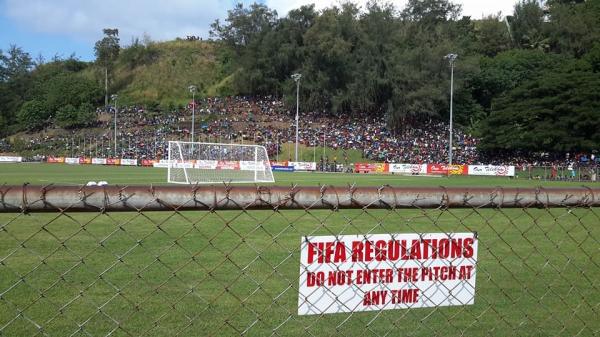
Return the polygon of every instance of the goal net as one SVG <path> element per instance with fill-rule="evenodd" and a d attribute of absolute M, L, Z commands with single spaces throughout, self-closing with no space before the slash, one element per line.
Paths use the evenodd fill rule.
<path fill-rule="evenodd" d="M 193 184 L 231 182 L 235 183 L 275 182 L 273 176 L 267 152 L 265 146 L 250 145 L 191 142 L 169 141 L 168 154 L 168 183 Z"/>

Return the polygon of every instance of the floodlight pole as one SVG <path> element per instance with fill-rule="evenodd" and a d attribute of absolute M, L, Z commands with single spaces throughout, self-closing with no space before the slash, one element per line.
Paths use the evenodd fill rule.
<path fill-rule="evenodd" d="M 326 138 L 325 129 L 324 125 L 322 125 L 323 131 L 323 155 L 321 160 L 322 166 L 322 170 L 324 173 L 325 169 L 325 156 Z"/>
<path fill-rule="evenodd" d="M 197 89 L 197 87 L 193 85 L 189 85 L 188 89 L 192 94 L 192 116 L 191 135 L 191 142 L 194 142 L 195 122 L 195 93 Z"/>
<path fill-rule="evenodd" d="M 317 163 L 316 162 L 316 145 L 318 141 L 318 136 L 316 133 L 315 136 L 313 146 L 313 162 Z"/>
<path fill-rule="evenodd" d="M 450 64 L 451 70 L 451 76 L 450 99 L 450 109 L 449 132 L 449 151 L 448 162 L 451 166 L 453 162 L 453 153 L 452 149 L 453 137 L 453 72 L 455 61 L 458 55 L 452 53 L 445 56 L 444 58 L 448 60 Z"/>
<path fill-rule="evenodd" d="M 117 156 L 117 103 L 118 95 L 114 94 L 112 96 L 111 94 L 111 99 L 114 103 L 114 151 L 115 159 Z"/>
<path fill-rule="evenodd" d="M 298 73 L 294 73 L 291 77 L 296 82 L 297 92 L 296 108 L 295 123 L 296 130 L 295 143 L 295 160 L 297 163 L 298 159 L 298 151 L 299 129 L 299 90 L 300 80 L 302 76 L 302 75 Z"/>

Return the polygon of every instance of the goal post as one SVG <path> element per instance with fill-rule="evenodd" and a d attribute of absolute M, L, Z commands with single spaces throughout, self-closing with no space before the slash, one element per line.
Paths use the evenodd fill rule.
<path fill-rule="evenodd" d="M 233 183 L 250 183 L 263 182 L 270 183 L 274 180 L 267 151 L 264 146 L 253 145 L 174 141 L 168 141 L 168 183 L 189 184 L 218 183 L 224 182 Z"/>

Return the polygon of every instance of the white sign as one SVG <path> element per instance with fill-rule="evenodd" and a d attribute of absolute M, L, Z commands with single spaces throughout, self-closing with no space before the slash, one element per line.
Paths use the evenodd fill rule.
<path fill-rule="evenodd" d="M 295 171 L 316 171 L 316 162 L 288 162 L 288 166 L 293 166 Z"/>
<path fill-rule="evenodd" d="M 10 156 L 0 156 L 0 162 L 9 163 L 23 162 L 22 161 L 22 157 Z"/>
<path fill-rule="evenodd" d="M 217 166 L 218 162 L 219 161 L 213 160 L 196 160 L 195 165 L 194 163 L 194 168 L 200 169 L 204 169 L 215 170 Z"/>
<path fill-rule="evenodd" d="M 176 168 L 192 168 L 194 167 L 194 163 L 191 161 L 182 161 L 176 160 L 168 161 L 167 159 L 167 167 Z M 163 162 L 161 159 L 161 163 Z"/>
<path fill-rule="evenodd" d="M 107 161 L 106 158 L 92 158 L 91 164 L 92 163 L 94 165 L 105 165 Z"/>
<path fill-rule="evenodd" d="M 495 176 L 515 176 L 515 166 L 504 166 L 482 165 L 468 165 L 468 175 L 472 175 Z"/>
<path fill-rule="evenodd" d="M 137 166 L 137 159 L 127 159 L 123 158 L 122 160 L 121 158 L 120 165 L 123 166 Z"/>
<path fill-rule="evenodd" d="M 436 233 L 422 234 L 405 234 L 345 235 L 337 236 L 311 236 L 302 238 L 298 306 L 298 314 L 303 315 L 395 309 L 467 305 L 474 304 L 477 254 L 477 233 Z"/>
<path fill-rule="evenodd" d="M 263 162 L 245 161 L 240 161 L 240 170 L 245 171 L 265 171 L 265 165 Z"/>
<path fill-rule="evenodd" d="M 66 159 L 65 157 L 65 163 L 68 164 L 79 164 L 79 158 L 71 158 L 67 157 Z"/>
<path fill-rule="evenodd" d="M 426 174 L 427 172 L 427 165 L 425 164 L 402 164 L 390 163 L 389 166 L 389 172 L 391 173 L 414 174 Z"/>

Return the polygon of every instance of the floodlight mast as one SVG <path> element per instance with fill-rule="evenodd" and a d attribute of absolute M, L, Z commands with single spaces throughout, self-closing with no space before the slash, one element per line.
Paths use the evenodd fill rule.
<path fill-rule="evenodd" d="M 449 132 L 449 141 L 448 162 L 451 166 L 453 162 L 453 153 L 452 149 L 453 139 L 453 71 L 456 58 L 457 59 L 458 55 L 454 53 L 450 53 L 443 58 L 449 60 L 451 71 L 451 76 L 450 99 L 450 109 Z"/>
<path fill-rule="evenodd" d="M 195 124 L 195 92 L 197 91 L 197 87 L 194 85 L 190 85 L 188 88 L 189 92 L 192 93 L 192 116 L 191 135 L 191 142 L 194 142 Z"/>
<path fill-rule="evenodd" d="M 298 134 L 299 130 L 299 90 L 300 80 L 302 76 L 300 73 L 295 73 L 291 75 L 292 79 L 296 82 L 297 92 L 296 108 L 295 123 L 296 132 L 295 139 L 295 161 L 298 162 L 298 142 L 299 138 Z"/>
<path fill-rule="evenodd" d="M 111 97 L 111 99 L 114 103 L 114 153 L 115 159 L 117 156 L 117 105 L 118 95 L 116 94 L 112 94 Z"/>

